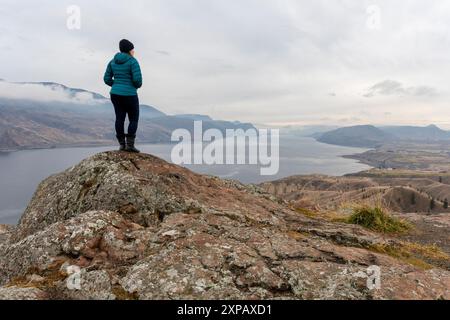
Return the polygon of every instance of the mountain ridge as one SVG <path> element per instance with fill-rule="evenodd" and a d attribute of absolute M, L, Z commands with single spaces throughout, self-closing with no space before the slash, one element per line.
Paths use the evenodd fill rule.
<path fill-rule="evenodd" d="M 446 141 L 450 140 L 450 131 L 446 131 L 433 124 L 426 126 L 384 126 L 362 125 L 339 128 L 328 132 L 312 135 L 317 141 L 325 143 L 344 146 L 357 147 L 375 148 L 388 143 L 397 142 L 427 142 Z"/>
<path fill-rule="evenodd" d="M 0 151 L 11 151 L 25 149 L 82 146 L 94 146 L 111 145 L 115 143 L 113 106 L 109 100 L 100 94 L 82 89 L 71 88 L 61 84 L 52 82 L 23 82 L 15 85 L 27 84 L 48 90 L 49 96 L 54 91 L 58 91 L 57 100 L 39 100 L 32 96 L 9 97 L 5 92 L 4 96 L 0 95 Z M 152 106 L 140 104 L 140 128 L 138 132 L 138 138 L 141 143 L 171 143 L 171 131 L 179 128 L 186 129 L 192 132 L 194 127 L 194 121 L 199 120 L 204 121 L 204 127 L 218 129 L 223 132 L 227 129 L 246 129 L 255 128 L 252 124 L 233 121 L 226 121 L 214 120 L 205 115 L 168 115 Z M 27 88 L 20 88 L 26 92 Z M 92 100 L 88 96 L 92 94 Z M 81 100 L 79 94 L 83 95 Z"/>
<path fill-rule="evenodd" d="M 386 141 L 391 141 L 394 137 L 390 134 L 386 133 L 380 129 L 372 125 L 359 125 L 357 126 L 347 127 L 341 128 L 324 133 L 320 135 L 317 139 L 320 142 L 331 144 L 355 147 L 368 147 L 372 148 L 378 146 Z"/>
<path fill-rule="evenodd" d="M 68 91 L 73 92 L 73 96 L 77 93 L 87 93 L 92 94 L 92 95 L 94 99 L 102 100 L 106 100 L 108 99 L 104 96 L 98 93 L 80 88 L 77 88 L 69 87 L 63 84 L 55 82 L 47 81 L 43 81 L 41 82 L 13 82 L 16 84 L 26 84 L 37 85 L 41 85 L 55 89 L 57 88 Z"/>

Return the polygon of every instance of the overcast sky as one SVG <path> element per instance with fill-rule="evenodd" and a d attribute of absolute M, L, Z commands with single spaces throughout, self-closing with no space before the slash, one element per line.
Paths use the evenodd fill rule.
<path fill-rule="evenodd" d="M 150 104 L 168 113 L 204 113 L 215 118 L 277 124 L 333 124 L 344 125 L 368 123 L 379 124 L 436 124 L 450 128 L 450 0 L 365 1 L 361 0 L 143 0 L 124 1 L 0 0 L 0 78 L 10 81 L 53 81 L 98 92 L 107 95 L 109 90 L 102 82 L 103 70 L 116 51 L 120 38 L 127 38 L 134 43 L 144 76 L 144 86 L 140 91 L 141 102 Z M 68 30 L 68 5 L 78 5 L 81 10 L 81 30 Z"/>

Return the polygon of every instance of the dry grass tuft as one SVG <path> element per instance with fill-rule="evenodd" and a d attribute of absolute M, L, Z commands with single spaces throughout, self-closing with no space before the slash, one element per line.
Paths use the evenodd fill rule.
<path fill-rule="evenodd" d="M 392 216 L 386 213 L 384 209 L 378 206 L 374 207 L 364 206 L 355 207 L 352 214 L 346 219 L 347 223 L 359 225 L 370 230 L 383 233 L 389 233 L 398 234 L 405 233 L 411 230 L 412 228 L 411 224 L 401 219 Z"/>
<path fill-rule="evenodd" d="M 424 245 L 416 243 L 406 242 L 397 242 L 399 243 L 391 244 L 375 245 L 370 247 L 369 249 L 376 252 L 389 255 L 390 256 L 425 270 L 431 269 L 436 266 L 438 267 L 442 264 L 448 264 L 450 261 L 450 256 L 435 245 Z"/>

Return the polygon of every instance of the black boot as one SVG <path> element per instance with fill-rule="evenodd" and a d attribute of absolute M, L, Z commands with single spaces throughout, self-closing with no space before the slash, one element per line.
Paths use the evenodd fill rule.
<path fill-rule="evenodd" d="M 127 150 L 126 149 L 126 146 L 125 135 L 122 136 L 118 135 L 117 134 L 117 139 L 120 145 L 120 149 L 118 150 L 123 151 Z"/>
<path fill-rule="evenodd" d="M 136 153 L 140 153 L 140 150 L 136 149 L 134 145 L 135 145 L 135 135 L 126 135 L 126 151 Z"/>

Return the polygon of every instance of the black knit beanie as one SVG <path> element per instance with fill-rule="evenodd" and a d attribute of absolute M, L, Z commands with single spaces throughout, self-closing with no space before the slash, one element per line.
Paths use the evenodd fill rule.
<path fill-rule="evenodd" d="M 119 44 L 119 46 L 120 52 L 127 53 L 134 49 L 134 44 L 129 41 L 130 40 L 122 39 Z"/>

